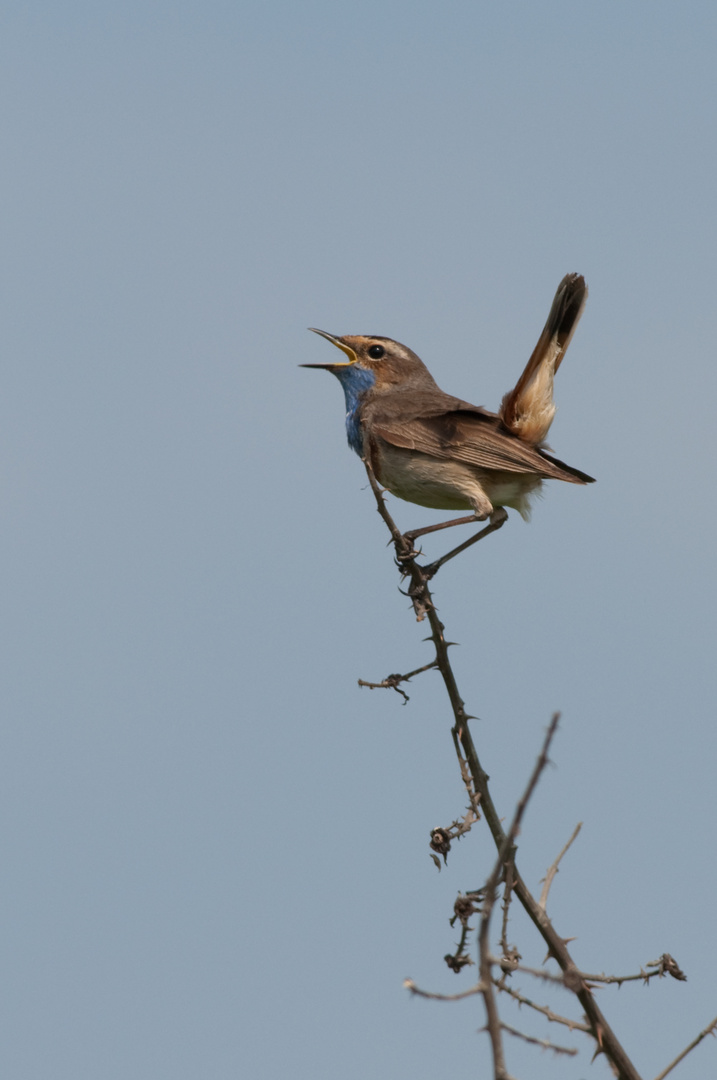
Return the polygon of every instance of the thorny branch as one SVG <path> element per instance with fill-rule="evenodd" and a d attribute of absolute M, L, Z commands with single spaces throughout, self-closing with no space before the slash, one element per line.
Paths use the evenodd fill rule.
<path fill-rule="evenodd" d="M 578 1048 L 564 1047 L 552 1043 L 546 1039 L 539 1039 L 525 1034 L 505 1023 L 501 1021 L 501 1029 L 506 1032 L 530 1044 L 538 1046 L 543 1049 L 550 1049 L 556 1054 L 561 1054 L 570 1056 L 574 1056 L 578 1054 Z"/>
<path fill-rule="evenodd" d="M 435 660 L 404 675 L 400 674 L 392 674 L 377 683 L 366 681 L 362 679 L 358 679 L 358 685 L 372 689 L 380 689 L 387 688 L 396 690 L 399 694 L 403 696 L 405 705 L 410 699 L 408 695 L 400 688 L 400 683 L 409 681 L 413 677 L 437 666 L 437 662 Z"/>
<path fill-rule="evenodd" d="M 487 1027 L 492 1047 L 495 1076 L 498 1080 L 507 1075 L 502 1042 L 502 1026 L 498 1013 L 492 978 L 492 958 L 490 952 L 489 930 L 492 912 L 497 896 L 498 884 L 509 874 L 512 881 L 514 871 L 515 843 L 525 811 L 542 772 L 548 762 L 548 750 L 558 725 L 559 717 L 557 713 L 552 718 L 543 746 L 524 793 L 519 802 L 511 825 L 498 848 L 497 860 L 485 886 L 478 939 L 479 947 L 479 972 L 487 1018 Z"/>
<path fill-rule="evenodd" d="M 379 513 L 390 532 L 398 566 L 403 576 L 411 579 L 408 591 L 418 621 L 428 620 L 435 652 L 435 660 L 406 676 L 391 676 L 377 684 L 362 684 L 400 689 L 397 683 L 436 666 L 444 682 L 454 717 L 452 734 L 473 809 L 478 817 L 479 804 L 499 854 L 483 908 L 480 933 L 480 981 L 476 986 L 459 995 L 438 995 L 419 990 L 410 979 L 404 984 L 415 994 L 441 1000 L 454 1000 L 468 995 L 482 994 L 488 1015 L 488 1026 L 493 1045 L 496 1078 L 507 1077 L 500 1038 L 500 1023 L 495 1006 L 491 965 L 502 960 L 490 956 L 487 941 L 489 920 L 501 874 L 509 867 L 509 894 L 505 902 L 501 946 L 506 952 L 507 910 L 511 893 L 517 898 L 547 945 L 548 955 L 556 961 L 562 972 L 559 981 L 577 997 L 584 1011 L 586 1024 L 566 1024 L 590 1032 L 596 1044 L 596 1053 L 604 1053 L 619 1080 L 641 1080 L 638 1073 L 596 1002 L 591 987 L 592 978 L 579 971 L 571 957 L 566 941 L 555 929 L 545 910 L 547 894 L 561 859 L 577 834 L 577 829 L 549 870 L 540 903 L 532 894 L 515 866 L 516 838 L 522 812 L 532 789 L 530 783 L 509 833 L 505 832 L 489 791 L 488 776 L 482 766 L 468 726 L 469 717 L 459 692 L 448 654 L 449 646 L 429 588 L 429 582 L 444 560 L 438 560 L 425 568 L 416 562 L 418 555 L 408 538 L 400 532 L 387 509 L 382 493 L 368 462 L 364 462 Z M 674 1062 L 670 1069 L 717 1026 L 716 1020 Z M 631 977 L 642 978 L 668 973 L 676 978 L 685 977 L 667 968 Z M 558 722 L 555 716 L 542 756 L 547 762 L 547 745 Z M 526 970 L 511 957 L 505 956 L 502 961 L 509 960 L 511 970 Z M 546 1013 L 548 1019 L 563 1020 L 524 999 L 525 1003 Z M 539 761 L 534 774 L 536 780 L 545 763 Z M 547 972 L 534 972 L 545 979 Z M 628 981 L 607 978 L 603 981 Z M 669 1069 L 656 1079 L 662 1080 Z"/>
<path fill-rule="evenodd" d="M 507 936 L 509 913 L 513 887 L 513 862 L 506 866 L 504 877 L 504 885 L 502 901 L 503 916 L 501 930 L 500 945 L 502 952 L 502 964 L 508 966 L 504 971 L 510 970 L 521 958 L 515 949 L 507 944 Z"/>
<path fill-rule="evenodd" d="M 637 981 L 648 983 L 651 978 L 669 975 L 679 981 L 687 981 L 687 977 L 670 955 L 666 952 L 657 961 L 648 963 L 646 967 L 656 969 L 652 971 L 639 970 L 640 972 L 625 976 L 619 976 L 600 974 L 581 973 L 586 982 L 591 983 L 615 984 L 621 986 L 624 982 Z"/>
<path fill-rule="evenodd" d="M 494 985 L 502 992 L 506 993 L 520 1004 L 528 1007 L 542 1014 L 551 1022 L 562 1024 L 572 1030 L 578 1030 L 590 1034 L 592 1029 L 586 1024 L 557 1014 L 547 1006 L 541 1006 L 531 1000 L 518 991 L 511 987 L 510 988 L 502 977 L 499 981 L 494 979 Z"/>
<path fill-rule="evenodd" d="M 465 894 L 459 894 L 454 904 L 454 916 L 449 920 L 452 927 L 457 921 L 461 922 L 461 937 L 454 954 L 444 955 L 444 960 L 449 968 L 456 973 L 466 966 L 473 964 L 472 960 L 465 951 L 468 935 L 474 929 L 469 926 L 469 919 L 480 910 L 480 904 L 485 895 L 485 888 Z"/>
<path fill-rule="evenodd" d="M 565 974 L 561 973 L 556 974 L 548 971 L 543 968 L 536 968 L 516 962 L 511 965 L 510 973 L 516 972 L 529 975 L 539 981 L 558 986 L 566 987 L 569 990 L 574 990 L 574 987 L 569 980 L 567 982 Z M 491 956 L 492 963 L 500 966 L 502 963 L 502 958 L 497 956 Z M 578 974 L 582 977 L 582 972 Z"/>

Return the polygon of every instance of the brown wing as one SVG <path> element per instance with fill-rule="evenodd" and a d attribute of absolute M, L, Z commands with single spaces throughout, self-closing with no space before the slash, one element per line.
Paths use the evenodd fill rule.
<path fill-rule="evenodd" d="M 533 473 L 545 478 L 561 479 L 577 483 L 592 482 L 591 477 L 555 459 L 523 442 L 506 430 L 498 418 L 490 414 L 465 408 L 432 416 L 414 417 L 408 423 L 386 417 L 376 418 L 371 427 L 371 432 L 397 447 L 419 451 L 437 459 L 458 460 L 479 468 L 515 473 Z"/>

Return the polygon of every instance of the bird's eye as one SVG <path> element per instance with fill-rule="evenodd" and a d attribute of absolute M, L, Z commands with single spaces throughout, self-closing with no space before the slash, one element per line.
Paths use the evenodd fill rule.
<path fill-rule="evenodd" d="M 383 346 L 377 344 L 372 346 L 368 350 L 368 356 L 375 360 L 381 359 L 385 354 L 385 350 Z"/>

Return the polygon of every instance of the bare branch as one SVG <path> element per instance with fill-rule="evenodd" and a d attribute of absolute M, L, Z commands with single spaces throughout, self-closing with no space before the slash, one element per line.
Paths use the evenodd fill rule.
<path fill-rule="evenodd" d="M 715 1035 L 717 1031 L 717 1017 L 672 1061 L 654 1080 L 665 1080 L 663 1079 L 708 1035 Z"/>
<path fill-rule="evenodd" d="M 559 716 L 556 712 L 551 721 L 542 748 L 523 794 L 518 803 L 511 825 L 500 846 L 496 862 L 486 884 L 478 938 L 479 944 L 479 972 L 483 989 L 482 993 L 486 1010 L 488 1031 L 492 1047 L 496 1080 L 506 1075 L 506 1068 L 501 1033 L 503 1026 L 500 1021 L 494 995 L 491 968 L 493 961 L 489 947 L 489 929 L 492 912 L 495 904 L 498 885 L 501 879 L 511 875 L 515 849 L 514 844 L 526 809 L 541 774 L 548 762 L 548 750 L 558 724 Z"/>
<path fill-rule="evenodd" d="M 546 1039 L 540 1039 L 529 1036 L 505 1023 L 501 1021 L 501 1026 L 502 1030 L 530 1044 L 538 1046 L 544 1049 L 548 1049 L 552 1050 L 557 1054 L 561 1054 L 570 1056 L 574 1056 L 578 1054 L 578 1049 L 562 1047 L 552 1043 Z"/>
<path fill-rule="evenodd" d="M 457 973 L 464 967 L 475 963 L 465 952 L 468 935 L 473 930 L 469 925 L 469 920 L 478 910 L 477 903 L 483 899 L 484 890 L 479 890 L 465 895 L 459 894 L 454 904 L 454 914 L 450 921 L 452 927 L 457 920 L 461 924 L 461 938 L 454 954 L 448 954 L 444 956 L 444 960 L 451 970 Z"/>
<path fill-rule="evenodd" d="M 447 995 L 434 993 L 422 990 L 410 979 L 405 979 L 403 985 L 411 994 L 428 999 L 442 1001 L 456 1001 L 477 995 L 483 992 L 483 987 L 480 982 L 467 990 L 455 994 Z"/>
<path fill-rule="evenodd" d="M 607 976 L 603 974 L 598 975 L 581 972 L 582 978 L 589 983 L 617 984 L 619 986 L 628 981 L 641 981 L 648 983 L 650 979 L 657 977 L 661 978 L 668 974 L 679 981 L 687 981 L 687 978 L 670 954 L 665 953 L 657 961 L 648 963 L 647 967 L 656 969 L 648 972 L 643 969 L 638 973 L 625 976 Z"/>
<path fill-rule="evenodd" d="M 526 997 L 519 991 L 509 986 L 504 979 L 493 980 L 498 990 L 507 994 L 521 1005 L 525 1005 L 542 1014 L 551 1022 L 562 1024 L 572 1030 L 576 1030 L 591 1034 L 591 1028 L 584 1023 L 560 1015 L 554 1012 L 547 1006 L 541 1006 Z"/>
<path fill-rule="evenodd" d="M 545 911 L 548 895 L 552 882 L 558 871 L 560 862 L 578 835 L 582 827 L 582 822 L 579 822 L 569 839 L 555 860 L 551 865 L 547 871 L 542 892 L 539 902 L 539 906 Z"/>
<path fill-rule="evenodd" d="M 480 794 L 476 792 L 467 762 L 462 752 L 460 741 L 456 731 L 452 728 L 452 735 L 456 754 L 458 761 L 462 779 L 468 795 L 476 819 L 480 819 L 480 812 L 479 808 Z"/>
<path fill-rule="evenodd" d="M 548 752 L 560 719 L 560 715 L 557 711 L 553 716 L 547 730 L 541 750 L 523 795 L 517 806 L 513 821 L 504 842 L 506 852 L 500 852 L 505 856 L 507 849 L 512 846 L 519 833 L 522 820 L 529 801 L 536 787 L 541 774 L 549 761 Z"/>
<path fill-rule="evenodd" d="M 507 936 L 509 912 L 512 895 L 513 873 L 513 865 L 512 861 L 506 867 L 502 904 L 503 916 L 501 930 L 500 945 L 504 959 L 511 964 L 521 959 L 515 948 L 508 945 Z"/>
<path fill-rule="evenodd" d="M 493 1056 L 495 1080 L 505 1080 L 507 1072 L 502 1039 L 502 1027 L 493 990 L 487 940 L 489 925 L 489 917 L 485 916 L 485 908 L 479 935 L 480 973 L 483 999 L 486 1011 L 487 1022 L 486 1027 L 490 1039 Z"/>
<path fill-rule="evenodd" d="M 543 982 L 550 983 L 561 986 L 572 992 L 575 992 L 575 987 L 570 980 L 566 981 L 567 977 L 565 973 L 554 974 L 546 971 L 540 968 L 535 968 L 522 964 L 518 962 L 511 965 L 511 972 L 521 972 L 531 976 Z M 492 955 L 490 958 L 491 963 L 500 966 L 502 965 L 502 958 Z"/>
<path fill-rule="evenodd" d="M 400 688 L 400 683 L 409 681 L 412 677 L 438 666 L 435 660 L 404 675 L 398 674 L 392 674 L 377 683 L 367 681 L 362 679 L 358 679 L 358 685 L 372 689 L 377 688 L 386 688 L 394 690 L 403 696 L 405 705 L 410 700 L 408 695 Z"/>

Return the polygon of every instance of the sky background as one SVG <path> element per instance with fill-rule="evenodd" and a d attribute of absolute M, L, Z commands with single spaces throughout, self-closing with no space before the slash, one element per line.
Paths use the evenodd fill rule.
<path fill-rule="evenodd" d="M 11 1080 L 182 1080 L 199 1077 L 424 1080 L 486 1074 L 490 1059 L 480 1000 L 448 1005 L 409 999 L 402 979 L 445 994 L 471 986 L 476 969 L 454 976 L 441 959 L 457 942 L 448 922 L 456 892 L 482 885 L 495 858 L 483 827 L 459 844 L 439 874 L 428 856 L 428 830 L 462 815 L 465 801 L 453 754 L 448 710 L 435 672 L 413 681 L 409 702 L 356 684 L 427 663 L 431 652 L 404 599 L 362 466 L 345 444 L 342 391 L 331 377 L 296 365 L 333 359 L 329 345 L 304 329 L 389 335 L 418 351 L 444 390 L 493 409 L 521 372 L 565 272 L 586 275 L 589 304 L 556 383 L 559 411 L 549 440 L 560 458 L 598 478 L 591 488 L 549 484 L 528 525 L 513 513 L 503 530 L 443 569 L 434 583 L 461 690 L 500 814 L 509 816 L 530 772 L 552 711 L 562 710 L 561 728 L 520 839 L 519 866 L 535 888 L 578 821 L 585 823 L 552 888 L 549 911 L 585 971 L 630 974 L 669 950 L 689 977 L 599 990 L 599 1002 L 642 1075 L 653 1078 L 717 1013 L 714 412 L 715 379 L 717 8 L 707 3 L 359 2 L 6 3 L 0 16 L 3 355 L 0 400 L 0 494 L 2 713 L 0 728 L 0 1072 Z M 509 1070 L 524 1080 L 609 1076 L 585 1040 L 504 1002 L 503 1018 L 533 1035 L 582 1048 L 576 1061 L 507 1042 Z M 674 1075 L 695 1080 L 717 1072 L 716 1043 L 707 1039 Z M 544 946 L 517 915 L 509 933 L 528 964 L 542 964 Z M 513 982 L 531 997 L 578 1016 L 573 1001 L 519 976 Z M 441 514 L 389 500 L 403 528 L 441 519 Z M 430 557 L 447 548 L 441 535 L 424 543 Z"/>

